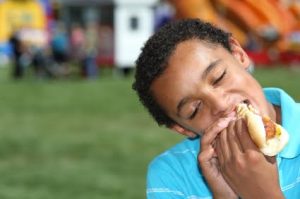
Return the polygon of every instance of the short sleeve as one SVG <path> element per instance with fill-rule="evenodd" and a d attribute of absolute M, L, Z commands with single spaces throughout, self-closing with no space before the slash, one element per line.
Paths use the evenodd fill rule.
<path fill-rule="evenodd" d="M 185 196 L 182 181 L 184 180 L 180 180 L 181 174 L 179 167 L 176 167 L 176 162 L 171 162 L 165 159 L 160 158 L 156 158 L 150 164 L 148 168 L 147 179 L 147 199 L 181 199 L 185 198 Z"/>

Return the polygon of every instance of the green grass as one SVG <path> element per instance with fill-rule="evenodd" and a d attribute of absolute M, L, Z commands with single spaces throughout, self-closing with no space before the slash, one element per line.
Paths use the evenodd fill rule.
<path fill-rule="evenodd" d="M 136 97 L 131 88 L 132 78 L 124 79 L 118 79 L 107 76 L 97 81 L 36 81 L 30 78 L 23 81 L 13 82 L 2 75 L 0 86 L 1 94 L 0 101 L 1 105 L 0 126 L 0 198 L 18 199 L 59 198 L 85 199 L 100 198 L 120 198 L 137 199 L 144 198 L 145 176 L 147 164 L 153 156 L 162 151 L 173 143 L 177 137 L 169 139 L 170 134 L 157 127 L 138 102 Z"/>
<path fill-rule="evenodd" d="M 300 66 L 296 67 L 298 68 L 283 68 L 281 67 L 269 69 L 264 68 L 264 69 L 260 68 L 256 69 L 254 73 L 254 75 L 259 82 L 265 87 L 277 87 L 281 88 L 287 92 L 289 94 L 296 100 L 300 101 Z"/>
<path fill-rule="evenodd" d="M 97 198 L 114 199 L 120 198 L 127 199 L 138 199 L 145 198 L 145 177 L 147 165 L 152 158 L 183 138 L 182 137 L 157 126 L 139 103 L 131 87 L 132 78 L 119 79 L 108 75 L 96 81 L 64 81 L 37 81 L 31 78 L 15 82 L 7 78 L 7 70 L 0 69 L 0 111 L 0 198 L 11 199 L 89 199 Z M 286 90 L 294 97 L 299 100 L 300 96 L 299 82 L 300 72 L 278 69 L 273 70 L 256 70 L 255 75 L 264 85 L 271 86 L 277 85 Z"/>

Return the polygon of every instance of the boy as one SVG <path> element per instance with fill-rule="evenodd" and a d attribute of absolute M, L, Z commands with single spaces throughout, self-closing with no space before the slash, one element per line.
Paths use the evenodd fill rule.
<path fill-rule="evenodd" d="M 290 199 L 300 198 L 300 129 L 297 124 L 300 120 L 300 105 L 294 102 L 284 91 L 274 88 L 262 89 L 258 82 L 247 72 L 250 63 L 250 59 L 240 45 L 231 35 L 209 24 L 196 19 L 188 19 L 166 25 L 149 39 L 145 45 L 137 61 L 137 65 L 134 88 L 143 104 L 159 125 L 163 125 L 170 129 L 189 137 L 154 159 L 149 166 L 147 184 L 147 198 L 177 198 L 200 199 L 206 198 L 225 199 L 237 198 L 250 199 L 268 198 L 273 199 L 291 198 Z M 288 144 L 281 153 L 274 157 L 265 157 L 251 140 L 244 122 L 240 119 L 236 119 L 235 108 L 238 103 L 250 104 L 263 115 L 267 115 L 274 121 L 282 125 L 289 132 L 290 140 Z"/>

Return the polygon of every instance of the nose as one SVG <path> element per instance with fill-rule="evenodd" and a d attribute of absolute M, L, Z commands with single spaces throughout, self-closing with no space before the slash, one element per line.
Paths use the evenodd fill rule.
<path fill-rule="evenodd" d="M 208 98 L 209 106 L 211 110 L 212 115 L 217 116 L 225 116 L 226 114 L 230 114 L 228 112 L 229 110 L 231 105 L 229 104 L 228 95 L 226 95 L 223 91 L 219 91 L 213 90 L 208 94 Z"/>

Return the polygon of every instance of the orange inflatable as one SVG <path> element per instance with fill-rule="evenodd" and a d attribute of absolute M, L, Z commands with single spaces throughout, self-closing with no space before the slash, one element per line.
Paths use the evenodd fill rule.
<path fill-rule="evenodd" d="M 253 35 L 257 40 L 261 42 L 262 46 L 267 49 L 270 48 L 274 49 L 275 48 L 281 51 L 289 51 L 289 38 L 292 33 L 300 30 L 300 3 L 295 3 L 295 1 L 291 4 L 287 5 L 279 0 L 264 0 L 257 2 L 257 0 L 180 0 L 169 0 L 170 3 L 173 4 L 176 10 L 176 16 L 179 18 L 200 18 L 218 25 L 222 28 L 230 30 L 243 46 L 247 43 L 247 38 L 249 33 Z"/>

